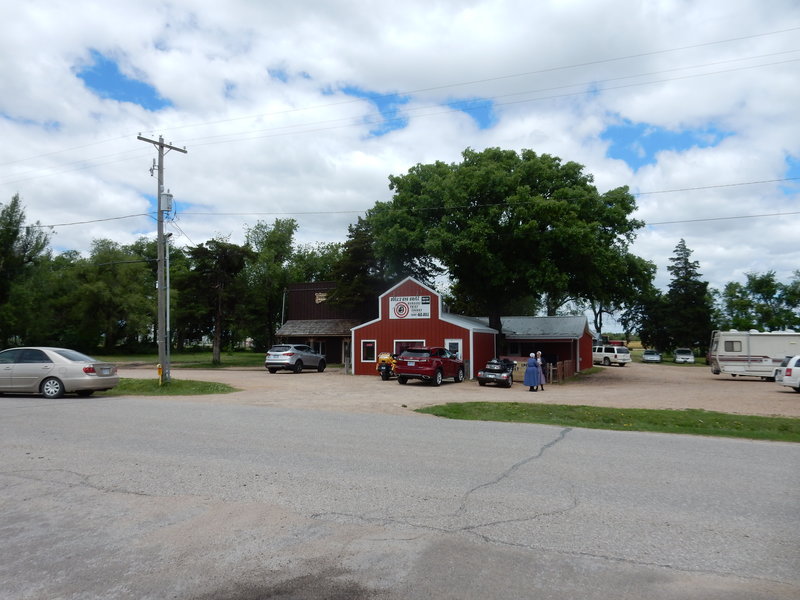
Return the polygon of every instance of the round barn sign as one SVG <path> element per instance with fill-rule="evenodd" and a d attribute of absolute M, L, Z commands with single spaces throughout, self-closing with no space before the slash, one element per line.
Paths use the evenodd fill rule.
<path fill-rule="evenodd" d="M 402 301 L 395 303 L 393 309 L 394 315 L 398 318 L 404 318 L 408 316 L 409 312 L 409 307 L 407 303 Z"/>

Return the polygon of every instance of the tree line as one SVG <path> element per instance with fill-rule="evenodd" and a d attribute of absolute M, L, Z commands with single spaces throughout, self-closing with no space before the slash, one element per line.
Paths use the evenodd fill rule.
<path fill-rule="evenodd" d="M 569 314 L 592 313 L 595 331 L 603 332 L 603 317 L 612 315 L 628 334 L 638 334 L 645 345 L 662 349 L 687 346 L 704 350 L 713 328 L 774 330 L 800 327 L 800 270 L 790 282 L 778 282 L 774 272 L 748 274 L 745 283 L 728 283 L 723 290 L 710 289 L 684 240 L 678 242 L 668 268 L 672 279 L 666 292 L 654 288 L 655 264 L 631 253 L 630 246 L 644 223 L 631 217 L 637 203 L 626 186 L 600 194 L 582 165 L 549 155 L 490 148 L 480 152 L 467 148 L 458 163 L 417 164 L 405 174 L 388 176 L 393 199 L 377 203 L 349 227 L 345 243 L 299 244 L 294 240 L 299 225 L 291 218 L 246 228 L 243 245 L 219 237 L 194 246 L 169 248 L 171 344 L 179 351 L 211 339 L 216 362 L 222 349 L 250 340 L 256 350 L 268 349 L 282 320 L 284 290 L 290 283 L 334 280 L 338 284 L 328 301 L 343 307 L 358 308 L 409 274 L 430 285 L 445 288 L 444 299 L 453 313 L 486 316 L 497 330 L 502 315 Z M 0 205 L 0 345 L 58 345 L 90 351 L 143 351 L 155 349 L 157 248 L 154 240 L 143 238 L 129 245 L 95 239 L 87 256 L 74 251 L 55 253 L 49 248 L 49 236 L 39 224 L 27 225 L 19 195 Z"/>

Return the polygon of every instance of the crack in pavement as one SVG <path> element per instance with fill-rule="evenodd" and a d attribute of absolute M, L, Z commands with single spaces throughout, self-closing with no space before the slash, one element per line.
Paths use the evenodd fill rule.
<path fill-rule="evenodd" d="M 80 487 L 92 489 L 100 492 L 117 494 L 150 497 L 154 496 L 151 494 L 130 490 L 119 487 L 116 488 L 92 483 L 91 478 L 101 476 L 97 474 L 85 474 L 61 468 L 43 468 L 41 469 L 26 469 L 11 471 L 0 472 L 0 476 L 4 476 L 25 481 L 32 481 L 46 484 L 63 486 L 69 488 Z M 76 478 L 77 481 L 58 480 L 58 479 L 34 476 L 34 474 L 46 474 L 48 473 L 57 473 L 70 475 Z M 50 496 L 54 492 L 42 492 L 36 496 L 40 497 Z"/>
<path fill-rule="evenodd" d="M 478 485 L 467 491 L 462 498 L 461 504 L 456 512 L 453 516 L 465 513 L 470 496 L 479 490 L 488 487 L 496 485 L 504 479 L 508 478 L 515 472 L 523 466 L 542 457 L 546 451 L 565 439 L 566 436 L 573 428 L 565 428 L 559 433 L 558 437 L 543 445 L 536 454 L 528 457 L 516 463 L 492 480 Z"/>
<path fill-rule="evenodd" d="M 496 543 L 503 543 L 477 531 L 477 529 L 510 523 L 524 523 L 546 516 L 561 514 L 574 510 L 578 505 L 578 501 L 574 491 L 571 495 L 572 501 L 569 506 L 508 519 L 473 523 L 460 526 L 435 525 L 420 522 L 420 519 L 430 519 L 455 518 L 462 517 L 468 513 L 467 506 L 471 496 L 480 490 L 497 485 L 504 480 L 510 477 L 522 467 L 542 457 L 546 451 L 565 439 L 572 428 L 563 428 L 556 438 L 541 446 L 536 453 L 519 461 L 492 479 L 477 485 L 467 490 L 463 495 L 457 509 L 451 513 L 422 515 L 417 514 L 412 517 L 390 516 L 382 516 L 370 517 L 364 514 L 351 514 L 340 512 L 313 513 L 310 518 L 339 517 L 348 518 L 365 523 L 385 525 L 395 524 L 443 533 L 453 533 L 462 532 L 472 534 L 482 539 Z"/>

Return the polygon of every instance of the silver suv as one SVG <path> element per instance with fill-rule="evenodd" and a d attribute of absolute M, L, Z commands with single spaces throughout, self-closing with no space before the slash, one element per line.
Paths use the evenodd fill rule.
<path fill-rule="evenodd" d="M 289 370 L 299 374 L 304 369 L 315 369 L 319 372 L 323 372 L 326 366 L 325 356 L 316 352 L 310 346 L 299 344 L 284 344 L 271 347 L 268 351 L 265 358 L 265 368 L 271 373 L 275 373 L 279 370 Z"/>

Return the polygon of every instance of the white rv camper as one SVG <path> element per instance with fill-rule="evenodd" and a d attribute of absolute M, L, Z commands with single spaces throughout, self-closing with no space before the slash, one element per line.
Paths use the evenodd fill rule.
<path fill-rule="evenodd" d="M 709 348 L 709 362 L 713 374 L 729 374 L 734 377 L 739 376 L 761 377 L 766 380 L 774 380 L 776 371 L 785 357 L 800 354 L 800 334 L 791 330 L 772 332 L 760 332 L 756 330 L 744 331 L 713 331 Z"/>

